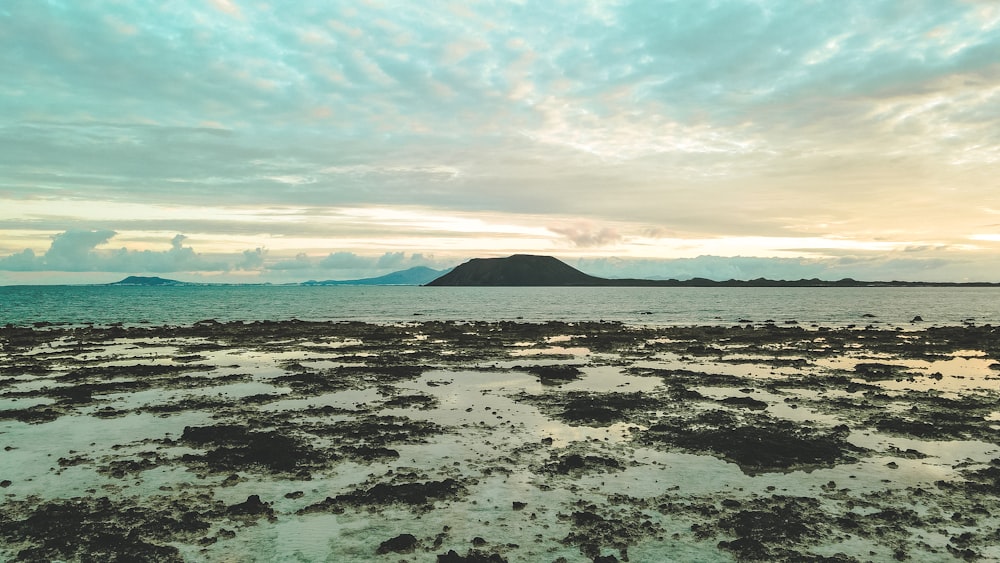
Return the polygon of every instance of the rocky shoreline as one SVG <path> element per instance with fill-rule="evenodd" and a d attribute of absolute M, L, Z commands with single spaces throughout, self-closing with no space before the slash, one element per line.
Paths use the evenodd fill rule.
<path fill-rule="evenodd" d="M 842 329 L 766 324 L 694 327 L 647 327 L 608 323 L 425 322 L 388 325 L 351 322 L 202 322 L 183 327 L 0 327 L 0 558 L 13 560 L 150 561 L 272 560 L 337 561 L 739 561 L 1000 560 L 1000 330 L 989 326 L 930 327 L 912 330 Z"/>

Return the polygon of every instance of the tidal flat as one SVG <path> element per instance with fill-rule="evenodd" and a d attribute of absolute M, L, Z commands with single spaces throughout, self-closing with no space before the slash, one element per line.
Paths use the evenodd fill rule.
<path fill-rule="evenodd" d="M 1000 561 L 1000 329 L 987 326 L 841 328 L 746 322 L 736 326 L 654 327 L 608 322 L 424 322 L 381 324 L 354 322 L 199 322 L 191 325 L 152 327 L 43 325 L 0 329 L 0 559 L 16 561 L 628 561 Z"/>

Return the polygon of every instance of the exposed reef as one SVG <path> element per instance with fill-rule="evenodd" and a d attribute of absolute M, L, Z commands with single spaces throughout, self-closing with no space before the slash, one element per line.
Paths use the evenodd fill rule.
<path fill-rule="evenodd" d="M 428 322 L 384 325 L 349 322 L 204 322 L 186 326 L 138 327 L 0 327 L 0 559 L 15 561 L 358 560 L 389 561 L 743 561 L 998 560 L 1000 551 L 1000 331 L 988 325 L 897 330 L 808 328 L 796 323 L 742 323 L 738 326 L 654 327 L 604 323 Z"/>

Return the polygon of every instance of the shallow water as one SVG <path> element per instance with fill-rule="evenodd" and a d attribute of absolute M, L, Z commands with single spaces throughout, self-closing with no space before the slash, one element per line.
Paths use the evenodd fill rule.
<path fill-rule="evenodd" d="M 55 419 L 32 422 L 0 418 L 0 478 L 12 481 L 0 494 L 17 519 L 52 501 L 103 496 L 125 503 L 167 505 L 172 501 L 197 512 L 214 503 L 233 507 L 254 494 L 269 505 L 274 517 L 217 517 L 195 535 L 178 534 L 168 542 L 190 561 L 369 561 L 428 560 L 449 550 L 496 553 L 508 561 L 591 561 L 589 537 L 601 554 L 634 560 L 734 561 L 740 553 L 720 546 L 737 535 L 726 523 L 759 505 L 765 513 L 790 499 L 817 499 L 817 507 L 799 506 L 793 515 L 815 527 L 813 535 L 795 540 L 759 536 L 772 554 L 844 555 L 860 560 L 891 560 L 897 548 L 919 561 L 947 561 L 967 546 L 983 560 L 1000 558 L 1000 548 L 986 539 L 1000 527 L 1000 498 L 952 491 L 940 482 L 963 486 L 967 472 L 985 469 L 1000 453 L 995 432 L 983 431 L 979 437 L 926 437 L 878 428 L 878 423 L 940 407 L 937 401 L 977 395 L 987 398 L 970 406 L 987 428 L 998 398 L 992 350 L 959 348 L 937 359 L 914 359 L 889 352 L 895 344 L 844 345 L 850 352 L 775 367 L 775 355 L 800 347 L 799 333 L 772 334 L 755 345 L 710 341 L 717 351 L 695 358 L 683 352 L 690 339 L 671 332 L 612 351 L 570 346 L 581 334 L 512 335 L 507 343 L 496 343 L 497 332 L 474 331 L 470 344 L 424 325 L 381 344 L 375 336 L 337 340 L 326 348 L 313 334 L 298 338 L 290 325 L 285 338 L 237 342 L 201 354 L 191 365 L 178 360 L 203 338 L 179 337 L 94 339 L 87 354 L 66 355 L 75 344 L 61 338 L 8 352 L 1 366 L 8 375 L 32 361 L 52 369 L 43 375 L 9 375 L 0 380 L 0 415 L 36 405 L 59 409 Z M 750 467 L 738 454 L 712 450 L 710 443 L 688 447 L 641 442 L 655 424 L 720 412 L 738 421 L 779 420 L 802 432 L 846 426 L 845 443 L 860 449 L 852 457 L 776 469 Z M 310 465 L 308 478 L 259 466 L 216 471 L 193 459 L 210 447 L 179 441 L 188 426 L 246 425 L 257 433 L 276 428 L 330 455 Z M 327 498 L 397 482 L 434 482 L 450 479 L 461 483 L 461 492 L 414 505 L 372 502 L 301 513 Z M 377 435 L 337 435 L 340 426 L 379 420 L 386 430 L 411 428 L 385 444 L 397 457 L 351 458 L 345 445 L 379 445 Z M 60 380 L 73 366 L 72 356 L 94 368 L 140 365 L 174 367 L 186 371 L 101 377 L 78 382 Z M 625 406 L 608 421 L 569 418 L 573 396 L 597 405 L 609 397 L 653 400 L 641 409 Z M 67 405 L 46 395 L 57 387 L 133 382 L 154 386 L 94 393 L 91 400 Z M 865 380 L 854 371 L 857 364 L 876 360 L 925 374 L 941 372 L 943 378 Z M 527 371 L 531 366 L 579 365 L 580 376 L 554 385 Z M 416 373 L 379 371 L 406 346 L 423 352 Z M 419 539 L 416 554 L 375 554 L 380 543 L 405 532 Z M 12 556 L 35 540 L 6 537 L 0 544 L 0 556 Z M 881 522 L 873 515 L 914 509 L 918 520 Z M 115 462 L 155 459 L 150 466 L 114 475 Z M 357 357 L 369 345 L 371 363 L 342 362 L 345 347 Z M 846 514 L 865 516 L 861 529 L 837 527 Z M 649 343 L 678 347 L 634 355 Z M 668 394 L 680 388 L 697 393 L 679 402 Z M 763 408 L 725 402 L 733 398 L 755 399 Z M 863 388 L 852 392 L 840 383 L 844 377 Z M 421 422 L 441 428 L 420 436 Z M 976 425 L 964 423 L 955 432 L 973 431 Z M 315 374 L 319 387 L 302 386 Z M 218 378 L 243 374 L 243 379 L 223 381 Z M 990 514 L 974 513 L 977 503 Z M 47 360 L 40 351 L 58 352 Z"/>

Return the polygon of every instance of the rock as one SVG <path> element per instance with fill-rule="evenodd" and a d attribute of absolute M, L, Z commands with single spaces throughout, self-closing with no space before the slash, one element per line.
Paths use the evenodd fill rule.
<path fill-rule="evenodd" d="M 578 366 L 572 365 L 544 365 L 540 366 L 532 366 L 526 369 L 528 372 L 538 377 L 541 383 L 549 385 L 557 385 L 579 379 L 583 373 Z"/>
<path fill-rule="evenodd" d="M 269 517 L 273 516 L 274 512 L 268 503 L 263 503 L 258 495 L 250 495 L 245 502 L 232 505 L 227 508 L 227 513 L 231 516 L 258 516 L 265 515 Z"/>
<path fill-rule="evenodd" d="M 766 402 L 757 400 L 750 397 L 726 397 L 719 402 L 722 404 L 737 407 L 747 408 L 753 410 L 762 410 L 766 409 L 768 405 Z"/>
<path fill-rule="evenodd" d="M 446 554 L 439 554 L 437 557 L 437 563 L 507 563 L 507 560 L 498 554 L 487 554 L 481 551 L 470 549 L 464 557 L 453 550 L 449 550 Z"/>
<path fill-rule="evenodd" d="M 911 321 L 911 323 L 922 322 L 924 321 L 920 315 L 915 315 Z"/>
<path fill-rule="evenodd" d="M 412 553 L 416 548 L 419 542 L 416 537 L 408 533 L 404 533 L 388 540 L 382 542 L 375 552 L 380 555 L 390 553 Z"/>
<path fill-rule="evenodd" d="M 12 481 L 8 480 L 2 480 L 4 481 L 0 481 L 0 487 L 5 488 L 9 487 L 12 483 Z"/>
<path fill-rule="evenodd" d="M 524 502 L 514 501 L 513 500 L 512 505 L 513 510 L 518 511 L 520 511 L 524 509 L 527 505 L 528 504 Z"/>

